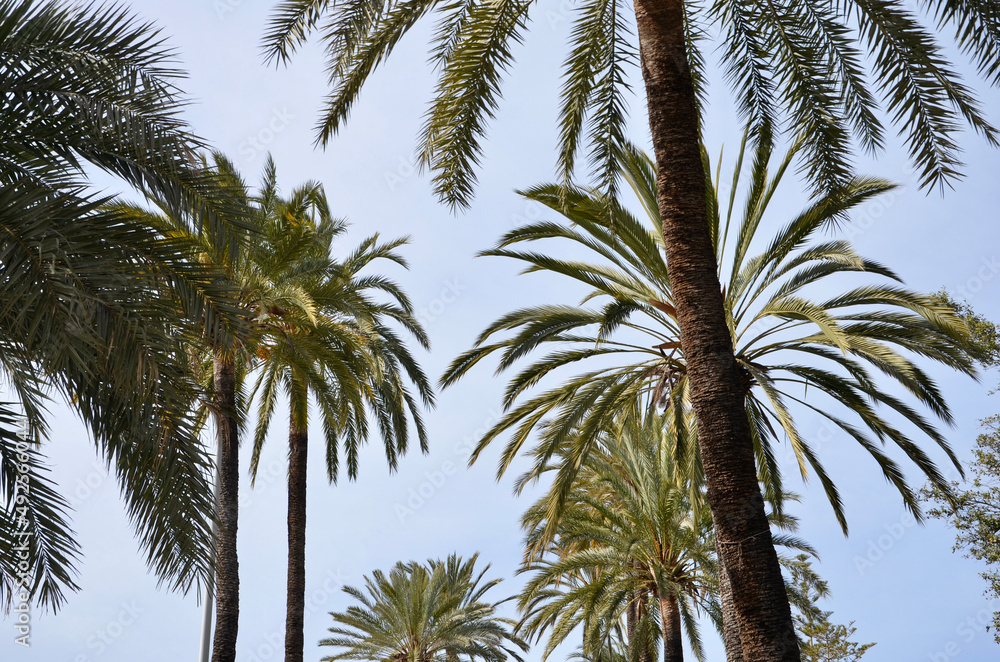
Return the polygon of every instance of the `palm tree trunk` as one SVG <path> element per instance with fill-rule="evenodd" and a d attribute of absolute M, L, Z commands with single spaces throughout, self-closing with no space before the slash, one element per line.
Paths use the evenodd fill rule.
<path fill-rule="evenodd" d="M 220 446 L 218 515 L 219 529 L 216 545 L 216 612 L 212 662 L 235 662 L 239 611 L 239 576 L 237 548 L 239 461 L 239 432 L 237 420 L 235 367 L 232 359 L 217 351 L 213 361 L 217 438 L 217 442 Z"/>
<path fill-rule="evenodd" d="M 629 651 L 632 651 L 635 644 L 635 639 L 637 624 L 638 624 L 635 606 L 637 600 L 637 596 L 633 601 L 628 604 L 626 611 L 626 627 L 627 643 Z M 633 659 L 630 653 L 629 659 Z"/>
<path fill-rule="evenodd" d="M 676 598 L 672 596 L 660 597 L 660 610 L 662 625 L 662 631 L 664 655 L 663 662 L 683 662 L 683 650 L 680 612 L 678 603 Z"/>
<path fill-rule="evenodd" d="M 739 634 L 738 624 L 736 620 L 729 574 L 722 563 L 718 543 L 716 545 L 717 555 L 720 560 L 718 565 L 719 597 L 723 620 L 723 637 L 725 646 L 727 662 L 744 662 Z"/>
<path fill-rule="evenodd" d="M 723 562 L 730 573 L 733 599 L 743 652 L 747 662 L 800 662 L 792 619 L 757 480 L 749 427 L 744 408 L 744 393 L 725 316 L 720 282 L 707 219 L 704 171 L 700 153 L 699 115 L 688 61 L 684 25 L 684 0 L 634 0 L 643 76 L 647 93 L 649 118 L 657 164 L 658 200 L 662 218 L 667 260 L 682 345 L 688 367 L 692 403 L 696 413 L 701 454 L 707 481 L 708 497 Z"/>
<path fill-rule="evenodd" d="M 640 590 L 635 593 L 632 601 L 628 606 L 626 614 L 626 623 L 628 640 L 629 658 L 643 662 L 653 662 L 653 652 L 649 647 L 648 628 L 644 627 L 643 620 L 646 616 L 647 595 L 644 591 Z M 637 653 L 633 653 L 637 647 L 641 647 Z"/>
<path fill-rule="evenodd" d="M 307 465 L 307 428 L 296 424 L 294 414 L 290 417 L 289 436 L 288 505 L 287 519 L 288 553 L 286 618 L 285 662 L 302 662 L 304 653 L 305 564 Z"/>

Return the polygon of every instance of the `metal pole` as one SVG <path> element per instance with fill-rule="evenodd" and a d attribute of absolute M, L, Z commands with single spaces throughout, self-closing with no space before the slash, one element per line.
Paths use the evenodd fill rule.
<path fill-rule="evenodd" d="M 203 614 L 201 635 L 200 662 L 209 662 L 211 645 L 213 620 L 215 571 L 213 563 L 205 590 L 205 597 L 203 607 Z M 217 450 L 215 469 L 215 480 L 214 491 L 217 516 L 218 512 L 220 493 L 220 481 L 222 446 L 220 441 Z M 214 541 L 218 535 L 218 517 L 213 520 L 212 530 Z"/>

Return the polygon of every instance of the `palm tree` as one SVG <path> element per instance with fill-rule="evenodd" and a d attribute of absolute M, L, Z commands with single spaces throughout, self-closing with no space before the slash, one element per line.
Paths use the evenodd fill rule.
<path fill-rule="evenodd" d="M 780 514 L 782 479 L 776 445 L 784 434 L 804 476 L 815 471 L 845 532 L 847 525 L 839 493 L 810 441 L 798 431 L 792 408 L 814 411 L 868 451 L 917 517 L 921 508 L 898 464 L 880 448 L 886 442 L 896 444 L 937 486 L 945 481 L 928 455 L 881 412 L 891 411 L 938 444 L 959 467 L 947 441 L 926 416 L 886 388 L 885 381 L 898 385 L 944 423 L 951 423 L 951 414 L 937 386 L 910 356 L 914 354 L 973 375 L 966 327 L 949 306 L 897 286 L 898 277 L 885 266 L 857 255 L 847 241 L 817 241 L 818 232 L 892 185 L 872 178 L 854 178 L 835 193 L 819 197 L 771 238 L 760 236 L 767 205 L 791 162 L 795 147 L 769 173 L 770 148 L 757 144 L 742 217 L 737 210 L 736 195 L 745 154 L 741 149 L 729 201 L 717 198 L 718 182 L 707 181 L 710 232 L 724 290 L 727 325 L 740 373 L 741 408 L 747 413 L 756 461 L 755 474 Z M 481 361 L 495 354 L 503 372 L 537 350 L 544 353 L 512 376 L 504 397 L 505 415 L 481 438 L 473 459 L 499 434 L 511 432 L 497 473 L 502 474 L 535 430 L 539 432 L 535 456 L 536 476 L 571 437 L 574 444 L 556 478 L 557 499 L 550 502 L 550 522 L 555 522 L 560 501 L 571 489 L 575 473 L 602 433 L 639 400 L 675 413 L 669 420 L 683 421 L 695 401 L 689 353 L 676 317 L 678 306 L 661 235 L 654 163 L 631 148 L 624 152 L 623 173 L 649 218 L 643 222 L 596 190 L 545 184 L 524 194 L 566 216 L 564 221 L 541 221 L 511 230 L 489 254 L 525 261 L 527 270 L 562 274 L 586 286 L 582 305 L 544 305 L 513 311 L 494 322 L 478 337 L 475 348 L 456 358 L 441 381 L 452 385 Z M 852 287 L 814 302 L 807 293 L 850 273 L 882 279 L 882 283 Z M 704 458 L 703 427 L 676 431 L 681 444 L 697 442 L 711 504 L 711 477 Z M 538 395 L 531 390 L 543 378 L 581 364 L 591 366 Z M 561 259 L 533 246 L 544 241 L 574 248 L 574 259 Z M 739 585 L 732 579 L 737 604 L 753 586 Z M 578 259 L 579 249 L 597 259 L 593 263 Z"/>
<path fill-rule="evenodd" d="M 192 260 L 212 271 L 217 282 L 232 292 L 231 307 L 242 320 L 247 330 L 237 335 L 224 330 L 186 338 L 184 350 L 189 358 L 189 374 L 201 384 L 202 399 L 188 403 L 199 431 L 210 413 L 214 418 L 217 450 L 216 503 L 204 520 L 215 522 L 212 588 L 208 595 L 215 603 L 215 625 L 212 648 L 212 662 L 235 662 L 239 607 L 239 576 L 237 552 L 239 489 L 239 445 L 246 405 L 243 389 L 252 351 L 260 339 L 263 318 L 267 316 L 262 301 L 276 298 L 259 279 L 254 268 L 255 247 L 266 228 L 262 214 L 235 167 L 223 154 L 216 152 L 202 159 L 201 169 L 230 200 L 241 201 L 243 211 L 237 219 L 255 235 L 255 241 L 232 245 L 210 230 L 209 224 L 193 220 L 191 211 L 179 210 L 162 197 L 150 196 L 156 210 L 123 202 L 110 207 L 133 225 L 152 228 L 162 242 L 177 246 Z M 287 308 L 308 305 L 293 293 L 269 305 L 283 304 Z M 274 168 L 269 160 L 265 173 Z"/>
<path fill-rule="evenodd" d="M 422 452 L 427 452 L 427 439 L 418 404 L 406 386 L 404 378 L 414 385 L 424 405 L 433 406 L 433 395 L 428 379 L 390 324 L 394 320 L 414 336 L 422 347 L 428 348 L 428 338 L 414 318 L 409 300 L 396 284 L 382 276 L 360 273 L 378 259 L 407 264 L 395 251 L 405 240 L 379 244 L 377 235 L 367 239 L 341 263 L 330 256 L 332 240 L 345 231 L 345 223 L 333 219 L 322 187 L 314 182 L 295 189 L 287 200 L 278 196 L 272 167 L 268 169 L 259 203 L 267 223 L 262 241 L 254 249 L 256 277 L 274 295 L 297 292 L 307 305 L 285 309 L 269 297 L 261 299 L 262 336 L 256 352 L 258 377 L 254 392 L 260 392 L 258 416 L 250 474 L 255 477 L 261 450 L 281 391 L 289 398 L 288 565 L 285 662 L 302 662 L 304 650 L 305 565 L 308 416 L 310 393 L 318 406 L 326 444 L 327 473 L 332 483 L 337 481 L 341 444 L 345 449 L 348 478 L 357 478 L 358 450 L 369 434 L 368 410 L 377 418 L 390 468 L 395 469 L 398 456 L 408 450 L 408 414 L 413 420 Z M 392 302 L 382 302 L 372 295 L 388 294 Z"/>
<path fill-rule="evenodd" d="M 489 566 L 477 574 L 474 569 L 478 554 L 466 561 L 454 554 L 445 561 L 430 561 L 425 565 L 417 563 L 397 563 L 387 575 L 377 570 L 365 582 L 366 593 L 352 586 L 342 589 L 361 605 L 350 605 L 345 612 L 331 613 L 336 625 L 329 630 L 336 636 L 320 641 L 320 645 L 339 647 L 341 652 L 322 658 L 326 662 L 338 660 L 392 660 L 402 662 L 454 662 L 461 660 L 491 662 L 503 662 L 510 656 L 521 662 L 519 651 L 527 651 L 527 645 L 512 633 L 513 622 L 496 614 L 498 603 L 484 601 L 485 594 L 501 581 L 496 579 L 480 584 Z"/>
<path fill-rule="evenodd" d="M 853 0 L 845 3 L 640 0 L 624 4 L 603 0 L 588 0 L 577 6 L 564 71 L 559 114 L 559 166 L 566 185 L 576 169 L 585 140 L 598 184 L 610 201 L 617 188 L 615 160 L 625 141 L 630 72 L 641 69 L 656 163 L 657 197 L 679 328 L 686 355 L 711 505 L 719 539 L 727 550 L 739 547 L 744 566 L 732 551 L 724 552 L 742 586 L 735 607 L 753 661 L 798 660 L 797 645 L 756 477 L 750 424 L 744 413 L 742 376 L 734 357 L 710 233 L 700 150 L 700 107 L 708 94 L 706 53 L 717 54 L 741 115 L 758 140 L 769 143 L 773 126 L 804 142 L 804 164 L 814 184 L 833 190 L 849 181 L 852 144 L 874 153 L 884 148 L 886 119 L 900 130 L 924 185 L 943 185 L 960 175 L 956 133 L 966 124 L 995 145 L 998 133 L 983 117 L 975 96 L 951 67 L 936 38 L 905 0 Z M 528 0 L 407 0 L 371 1 L 281 0 L 264 39 L 268 59 L 283 63 L 318 30 L 326 49 L 331 90 L 320 119 L 318 142 L 326 144 L 345 122 L 366 81 L 412 27 L 434 14 L 431 59 L 440 77 L 420 137 L 421 162 L 432 171 L 435 190 L 450 206 L 466 206 L 473 194 L 487 126 L 499 107 L 502 83 L 533 14 L 544 6 Z M 930 0 L 918 10 L 941 31 L 948 31 L 990 84 L 1000 84 L 1000 27 L 992 3 Z"/>
<path fill-rule="evenodd" d="M 596 447 L 586 456 L 551 534 L 548 530 L 550 505 L 558 496 L 558 487 L 535 503 L 524 516 L 528 554 L 524 570 L 533 573 L 518 602 L 525 615 L 521 628 L 530 636 L 538 638 L 549 628 L 552 632 L 542 657 L 546 657 L 581 623 L 584 629 L 583 654 L 593 657 L 615 639 L 609 627 L 619 627 L 624 614 L 632 659 L 655 659 L 643 650 L 647 645 L 644 622 L 651 613 L 660 624 L 655 628 L 663 644 L 664 662 L 683 659 L 682 624 L 696 658 L 703 659 L 701 638 L 695 616 L 702 611 L 721 629 L 720 588 L 714 532 L 698 464 L 697 445 L 678 443 L 677 429 L 685 427 L 650 411 L 641 421 L 638 412 L 629 412 L 614 429 L 603 432 Z M 771 513 L 776 543 L 797 552 L 816 553 L 804 542 L 788 533 L 797 529 L 797 520 L 787 514 Z M 574 450 L 568 443 L 546 464 L 554 472 L 568 461 Z M 794 605 L 802 602 L 801 596 L 790 590 L 789 598 Z M 531 471 L 520 478 L 520 484 L 538 477 Z M 779 559 L 786 568 L 794 561 L 783 554 Z M 797 500 L 796 494 L 782 494 L 783 500 Z"/>
<path fill-rule="evenodd" d="M 740 153 L 728 206 L 716 196 L 717 182 L 708 181 L 711 232 L 725 288 L 727 322 L 741 375 L 742 408 L 749 414 L 759 476 L 771 502 L 780 507 L 782 478 L 775 445 L 783 432 L 805 479 L 812 469 L 820 479 L 842 529 L 848 529 L 840 495 L 808 439 L 801 434 L 789 406 L 793 404 L 817 414 L 861 444 L 873 457 L 915 515 L 921 517 L 920 503 L 896 463 L 880 450 L 882 442 L 896 443 L 935 485 L 946 486 L 937 467 L 907 434 L 882 418 L 881 409 L 893 411 L 942 448 L 957 467 L 961 467 L 944 437 L 922 413 L 888 391 L 877 375 L 901 387 L 938 419 L 950 425 L 952 414 L 935 384 L 908 353 L 975 375 L 967 327 L 949 304 L 899 287 L 899 278 L 887 267 L 858 255 L 846 240 L 814 242 L 824 226 L 893 186 L 881 180 L 857 177 L 835 194 L 818 198 L 768 240 L 759 236 L 766 209 L 795 153 L 793 147 L 769 174 L 770 150 L 757 146 L 742 219 L 734 216 L 744 153 Z M 480 440 L 473 458 L 505 430 L 515 434 L 503 453 L 498 473 L 504 472 L 534 429 L 541 431 L 534 461 L 539 472 L 570 435 L 576 444 L 556 483 L 566 492 L 576 474 L 572 467 L 585 457 L 603 431 L 638 399 L 677 414 L 672 420 L 682 421 L 692 399 L 688 353 L 679 338 L 674 295 L 662 251 L 653 162 L 635 150 L 628 150 L 622 172 L 649 217 L 646 224 L 595 190 L 542 185 L 523 195 L 566 215 L 563 221 L 543 221 L 516 228 L 484 255 L 508 257 L 528 263 L 527 270 L 559 273 L 588 287 L 581 306 L 547 305 L 517 310 L 501 317 L 478 337 L 475 348 L 456 358 L 441 381 L 450 386 L 485 358 L 499 353 L 499 371 L 507 370 L 532 351 L 556 347 L 512 377 L 505 395 L 506 415 Z M 808 292 L 847 274 L 866 274 L 884 282 L 852 287 L 818 302 L 807 298 Z M 591 263 L 551 257 L 551 251 L 521 250 L 518 244 L 548 241 L 584 249 L 599 260 Z M 527 400 L 528 390 L 549 373 L 583 362 L 595 367 Z M 698 430 L 676 431 L 684 445 Z M 613 209 L 610 221 L 602 211 L 608 204 Z M 857 416 L 860 427 L 841 415 Z"/>
<path fill-rule="evenodd" d="M 148 193 L 157 193 L 177 209 L 197 210 L 213 234 L 234 246 L 239 233 L 225 227 L 220 215 L 240 219 L 240 207 L 189 162 L 199 143 L 178 115 L 183 104 L 170 51 L 151 27 L 120 7 L 5 0 L 0 3 L 0 219 L 4 240 L 0 244 L 0 367 L 16 401 L 0 406 L 5 424 L 0 432 L 0 482 L 8 509 L 0 517 L 0 599 L 9 600 L 21 587 L 42 605 L 55 609 L 65 600 L 64 589 L 76 589 L 72 574 L 79 551 L 66 519 L 66 503 L 47 477 L 40 442 L 48 435 L 46 403 L 60 395 L 85 421 L 102 455 L 115 472 L 149 567 L 171 588 L 185 591 L 204 582 L 211 568 L 212 537 L 206 518 L 212 509 L 212 490 L 206 478 L 208 465 L 189 413 L 201 392 L 188 376 L 184 339 L 225 333 L 238 338 L 244 322 L 231 305 L 232 293 L 212 269 L 189 259 L 182 246 L 161 239 L 150 227 L 135 224 L 87 190 L 86 167 L 95 166 Z M 18 574 L 13 545 L 27 544 L 30 572 Z M 20 419 L 23 410 L 25 450 L 18 452 L 18 434 L 8 422 Z"/>
<path fill-rule="evenodd" d="M 677 662 L 683 658 L 682 621 L 695 657 L 703 659 L 700 633 L 695 616 L 699 611 L 721 620 L 717 601 L 715 547 L 710 511 L 699 503 L 705 496 L 698 490 L 690 490 L 690 475 L 676 456 L 677 446 L 672 435 L 666 433 L 663 419 L 655 414 L 640 422 L 631 416 L 624 421 L 618 431 L 602 434 L 600 446 L 588 454 L 555 524 L 555 535 L 547 546 L 549 498 L 544 495 L 523 517 L 529 555 L 524 571 L 533 573 L 518 602 L 525 615 L 523 628 L 528 636 L 539 638 L 545 630 L 552 629 L 543 660 L 579 625 L 584 624 L 584 654 L 607 645 L 609 624 L 618 622 L 631 611 L 658 613 L 664 662 Z M 636 624 L 627 629 L 634 647 Z"/>

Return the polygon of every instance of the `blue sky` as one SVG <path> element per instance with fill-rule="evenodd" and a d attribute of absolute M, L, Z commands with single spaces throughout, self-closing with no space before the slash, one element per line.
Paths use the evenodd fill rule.
<path fill-rule="evenodd" d="M 194 100 L 186 115 L 198 133 L 229 155 L 252 183 L 258 177 L 267 149 L 273 153 L 285 191 L 310 178 L 323 182 L 335 211 L 353 223 L 337 247 L 345 251 L 367 234 L 410 235 L 410 272 L 393 271 L 417 304 L 434 345 L 423 364 L 435 377 L 498 314 L 532 303 L 577 301 L 581 292 L 553 279 L 517 275 L 517 264 L 474 256 L 516 223 L 541 213 L 513 191 L 554 178 L 556 100 L 572 1 L 544 0 L 505 90 L 505 100 L 490 130 L 477 198 L 470 211 L 455 217 L 433 199 L 428 180 L 414 170 L 412 155 L 432 81 L 425 59 L 426 26 L 401 44 L 390 63 L 370 82 L 345 131 L 325 150 L 315 149 L 313 128 L 326 86 L 318 48 L 308 48 L 286 69 L 264 68 L 258 50 L 270 4 L 243 0 L 145 1 L 131 3 L 142 16 L 162 25 L 190 76 L 183 87 Z M 521 535 L 517 522 L 530 497 L 511 497 L 512 475 L 494 481 L 495 448 L 467 471 L 465 448 L 477 432 L 494 421 L 504 383 L 483 366 L 456 388 L 440 393 L 437 409 L 430 414 L 431 453 L 409 455 L 391 477 L 376 444 L 364 451 L 358 483 L 327 486 L 317 443 L 310 470 L 307 557 L 306 660 L 317 660 L 326 653 L 315 645 L 331 623 L 326 613 L 348 604 L 337 587 L 397 561 L 477 552 L 505 579 L 495 595 L 502 598 L 516 590 Z M 999 649 L 977 619 L 989 612 L 977 564 L 951 552 L 953 534 L 937 521 L 918 527 L 907 516 L 898 497 L 856 445 L 804 416 L 801 430 L 819 443 L 825 462 L 844 494 L 852 536 L 844 539 L 817 484 L 799 485 L 801 533 L 823 556 L 817 570 L 829 581 L 834 597 L 826 604 L 838 622 L 856 621 L 857 640 L 878 642 L 866 661 L 995 660 Z M 53 436 L 47 447 L 56 478 L 75 504 L 74 522 L 85 556 L 78 579 L 82 588 L 58 615 L 35 614 L 30 650 L 15 646 L 9 622 L 0 641 L 0 659 L 61 662 L 196 660 L 200 622 L 198 600 L 159 591 L 137 552 L 113 479 L 108 478 L 83 427 L 63 407 L 53 407 Z M 930 291 L 945 287 L 989 317 L 1000 320 L 1000 249 L 996 219 L 1000 193 L 995 183 L 1000 154 L 968 134 L 966 178 L 944 197 L 919 192 L 898 143 L 863 169 L 906 185 L 898 194 L 870 204 L 843 230 L 864 254 L 891 265 L 912 288 Z M 285 575 L 285 458 L 282 426 L 276 425 L 263 457 L 256 487 L 241 485 L 240 560 L 242 595 L 238 659 L 243 662 L 281 658 Z M 948 435 L 964 460 L 976 437 L 978 420 L 1000 409 L 987 392 L 998 376 L 987 375 L 983 384 L 937 371 L 959 423 Z M 708 113 L 706 138 L 713 155 L 724 145 L 731 157 L 741 135 L 729 98 L 718 89 Z M 804 197 L 789 185 L 775 205 L 776 225 L 800 207 Z M 633 139 L 648 147 L 643 98 L 631 102 Z M 706 630 L 709 659 L 724 659 L 720 642 Z M 983 91 L 984 107 L 997 109 L 1000 93 Z"/>

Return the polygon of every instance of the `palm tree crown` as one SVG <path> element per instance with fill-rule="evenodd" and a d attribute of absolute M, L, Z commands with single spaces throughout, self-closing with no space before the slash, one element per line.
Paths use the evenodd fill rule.
<path fill-rule="evenodd" d="M 369 435 L 369 407 L 383 437 L 389 467 L 395 469 L 398 456 L 407 451 L 409 440 L 408 416 L 413 421 L 421 450 L 427 452 L 427 438 L 419 406 L 433 404 L 433 394 L 428 380 L 393 324 L 397 324 L 428 349 L 428 337 L 414 317 L 411 302 L 398 284 L 380 274 L 362 273 L 380 259 L 407 267 L 407 261 L 396 251 L 407 238 L 381 243 L 377 234 L 365 239 L 341 261 L 331 256 L 332 241 L 346 231 L 346 223 L 332 216 L 321 185 L 312 182 L 297 188 L 287 200 L 277 194 L 272 166 L 267 167 L 260 197 L 261 212 L 266 220 L 261 238 L 253 250 L 251 279 L 260 292 L 255 304 L 261 331 L 253 367 L 258 376 L 253 392 L 260 395 L 251 469 L 254 473 L 279 394 L 310 393 L 317 399 L 327 445 L 327 470 L 330 481 L 337 481 L 343 447 L 348 477 L 354 480 L 358 469 L 358 451 Z M 306 400 L 293 397 L 293 415 L 300 426 L 307 422 Z M 417 388 L 415 396 L 406 385 L 407 380 Z"/>
<path fill-rule="evenodd" d="M 777 444 L 783 432 L 805 477 L 811 468 L 822 482 L 841 526 L 847 529 L 840 496 L 809 440 L 799 432 L 790 405 L 814 412 L 863 445 L 916 514 L 920 507 L 898 464 L 881 449 L 885 442 L 895 443 L 935 484 L 943 483 L 941 474 L 926 453 L 881 413 L 892 410 L 940 446 L 959 465 L 946 440 L 926 416 L 889 390 L 883 381 L 894 383 L 946 424 L 953 418 L 933 379 L 916 363 L 918 356 L 974 375 L 967 328 L 950 307 L 898 286 L 899 278 L 887 267 L 858 255 L 846 240 L 816 241 L 822 228 L 892 185 L 872 178 L 857 178 L 835 195 L 821 196 L 770 238 L 761 237 L 766 209 L 793 155 L 792 149 L 770 175 L 770 153 L 764 142 L 757 147 L 742 216 L 737 217 L 735 197 L 743 159 L 741 152 L 729 201 L 718 200 L 716 182 L 708 182 L 711 230 L 719 260 L 728 323 L 744 383 L 745 401 L 757 455 L 759 476 L 773 503 L 780 504 L 781 476 Z M 498 372 L 507 370 L 536 350 L 554 348 L 519 371 L 510 382 L 503 402 L 508 412 L 482 439 L 473 457 L 502 432 L 513 433 L 500 461 L 503 472 L 534 430 L 542 423 L 537 461 L 541 467 L 573 431 L 578 444 L 558 479 L 565 490 L 576 465 L 615 418 L 640 398 L 683 417 L 689 412 L 685 355 L 678 333 L 667 266 L 663 258 L 653 165 L 648 158 L 631 149 L 624 162 L 624 174 L 649 218 L 645 221 L 593 190 L 546 185 L 531 189 L 524 195 L 566 215 L 564 220 L 533 223 L 510 231 L 495 248 L 482 254 L 512 258 L 528 263 L 527 271 L 549 271 L 574 279 L 589 288 L 581 307 L 564 304 L 530 307 L 504 315 L 480 334 L 475 347 L 455 360 L 441 381 L 451 385 L 487 356 L 499 354 Z M 519 248 L 547 240 L 576 246 L 598 259 L 592 262 L 554 258 L 551 253 Z M 580 363 L 593 367 L 531 398 L 528 390 L 551 373 Z M 828 294 L 836 276 L 867 275 L 889 283 L 862 284 Z M 609 222 L 603 211 L 609 203 L 614 213 Z M 823 295 L 818 301 L 808 297 L 810 291 Z"/>
<path fill-rule="evenodd" d="M 554 524 L 549 521 L 552 502 L 560 497 L 556 488 L 541 497 L 525 514 L 521 522 L 527 533 L 525 571 L 531 576 L 518 601 L 523 614 L 521 629 L 529 638 L 551 633 L 543 655 L 547 656 L 579 626 L 583 628 L 582 656 L 593 659 L 616 640 L 616 632 L 623 632 L 633 659 L 653 659 L 651 634 L 662 639 L 665 659 L 681 659 L 682 624 L 696 658 L 703 659 L 702 639 L 696 618 L 703 613 L 721 631 L 720 587 L 714 528 L 706 500 L 696 445 L 684 442 L 688 421 L 676 422 L 669 416 L 635 409 L 601 434 L 597 444 L 587 455 Z M 783 548 L 816 556 L 814 549 L 793 534 L 799 524 L 795 517 L 775 511 L 769 515 L 775 543 Z M 555 471 L 573 455 L 573 444 L 567 441 L 545 469 Z M 795 605 L 803 604 L 803 598 L 789 586 L 788 598 Z M 784 568 L 793 568 L 793 558 L 783 554 L 779 557 Z M 531 470 L 519 479 L 518 486 L 539 476 Z M 784 493 L 781 500 L 799 500 L 796 494 Z"/>
<path fill-rule="evenodd" d="M 660 416 L 652 414 L 642 423 L 628 416 L 617 430 L 602 434 L 599 445 L 587 456 L 550 537 L 548 522 L 548 496 L 544 496 L 525 513 L 522 523 L 527 532 L 528 560 L 523 570 L 532 574 L 518 602 L 525 615 L 522 628 L 527 635 L 540 638 L 547 629 L 552 631 L 543 654 L 545 658 L 580 624 L 584 629 L 583 654 L 593 653 L 607 644 L 610 624 L 618 623 L 626 613 L 637 622 L 650 611 L 658 614 L 659 627 L 653 626 L 663 642 L 665 651 L 680 652 L 682 621 L 695 657 L 702 659 L 702 645 L 696 617 L 702 611 L 721 623 L 717 594 L 715 543 L 710 515 L 700 488 L 691 489 L 691 472 L 677 456 L 679 449 Z M 628 630 L 631 646 L 641 645 L 640 623 L 633 622 Z"/>
<path fill-rule="evenodd" d="M 461 660 L 482 660 L 486 662 L 504 662 L 509 655 L 521 662 L 520 652 L 528 647 L 512 633 L 513 622 L 496 614 L 497 604 L 484 601 L 485 593 L 498 584 L 498 579 L 480 583 L 489 567 L 475 573 L 476 555 L 465 561 L 453 554 L 445 561 L 429 561 L 426 565 L 417 563 L 399 563 L 386 574 L 377 570 L 365 582 L 365 591 L 345 586 L 344 591 L 359 603 L 332 615 L 337 625 L 329 629 L 335 636 L 321 641 L 319 645 L 339 647 L 343 650 L 322 660 L 396 660 L 400 662 L 441 662 Z"/>
<path fill-rule="evenodd" d="M 930 30 L 903 0 L 858 0 L 834 5 L 813 2 L 743 3 L 736 0 L 682 1 L 686 60 L 697 96 L 704 102 L 709 53 L 716 55 L 740 112 L 754 134 L 769 134 L 772 127 L 784 127 L 792 137 L 803 141 L 804 162 L 815 182 L 831 187 L 848 181 L 854 141 L 869 153 L 881 150 L 886 143 L 880 96 L 890 123 L 900 128 L 924 185 L 942 185 L 957 178 L 959 163 L 956 135 L 963 121 L 995 145 L 999 136 L 983 115 L 975 95 L 946 58 L 937 34 L 951 32 L 959 47 L 992 85 L 1000 84 L 1000 22 L 988 3 L 933 0 L 922 8 L 936 28 Z M 444 2 L 440 0 L 392 1 L 379 4 L 358 0 L 333 5 L 320 0 L 281 0 L 263 41 L 269 61 L 286 63 L 314 32 L 327 45 L 331 91 L 318 124 L 318 141 L 325 145 L 344 124 L 367 81 L 409 30 L 427 16 L 436 19 L 430 54 L 440 74 L 420 138 L 421 160 L 433 170 L 435 191 L 451 205 L 467 206 L 473 193 L 488 123 L 499 107 L 503 79 L 513 65 L 513 47 L 524 39 L 533 12 L 543 11 L 539 3 L 521 0 Z M 615 191 L 617 149 L 625 145 L 630 77 L 640 60 L 631 4 L 589 0 L 575 8 L 559 108 L 559 165 L 567 184 L 579 160 L 580 147 L 585 141 L 601 189 L 609 195 Z"/>

